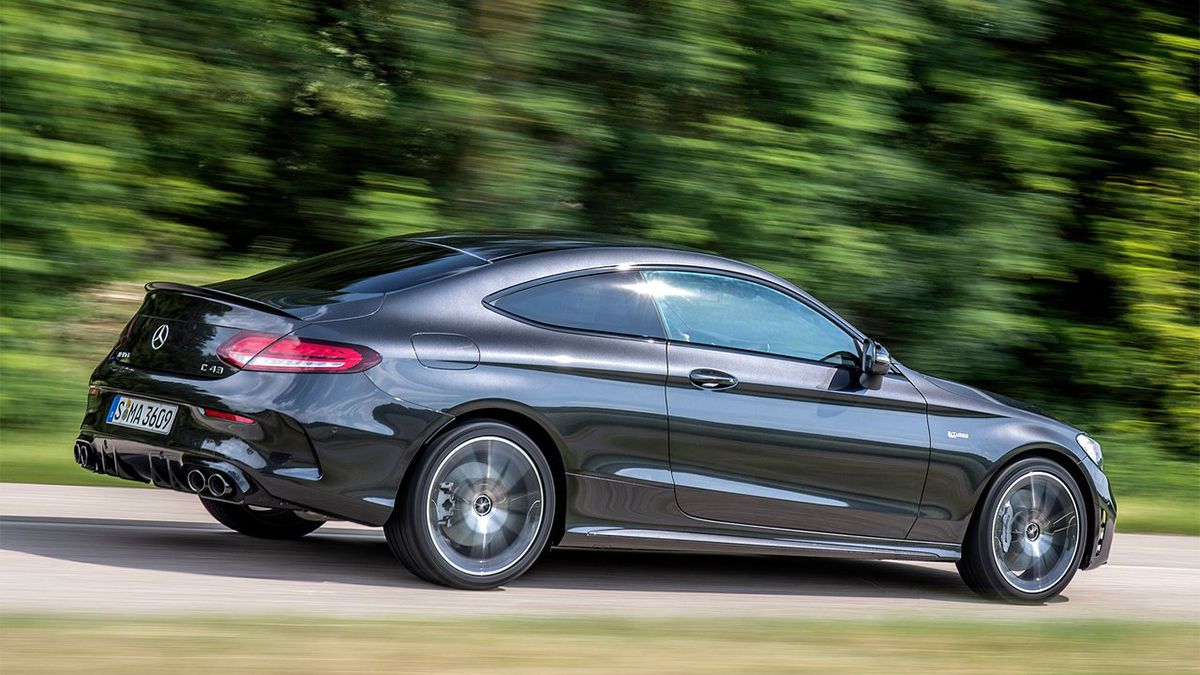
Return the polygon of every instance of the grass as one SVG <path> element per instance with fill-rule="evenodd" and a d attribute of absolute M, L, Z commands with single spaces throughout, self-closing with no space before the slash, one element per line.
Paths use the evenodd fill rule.
<path fill-rule="evenodd" d="M 0 481 L 8 482 L 131 487 L 141 485 L 140 483 L 92 473 L 81 468 L 74 463 L 72 452 L 78 429 L 56 430 L 44 432 L 21 431 L 0 433 Z"/>
<path fill-rule="evenodd" d="M 430 617 L 422 620 L 224 619 L 108 619 L 8 617 L 0 621 L 0 648 L 5 672 L 54 675 L 148 673 L 324 673 L 401 672 L 436 673 L 642 672 L 646 673 L 783 672 L 843 673 L 886 672 L 891 675 L 941 672 L 990 674 L 997 672 L 1048 673 L 1195 673 L 1200 662 L 1200 625 L 1120 621 L 988 623 L 982 622 L 809 621 L 742 619 L 535 619 Z"/>
<path fill-rule="evenodd" d="M 1118 532 L 1127 532 L 1200 535 L 1200 499 L 1194 498 L 1189 499 L 1183 498 L 1176 499 L 1145 497 L 1132 497 L 1127 499 L 1118 499 L 1118 511 L 1117 528 Z"/>

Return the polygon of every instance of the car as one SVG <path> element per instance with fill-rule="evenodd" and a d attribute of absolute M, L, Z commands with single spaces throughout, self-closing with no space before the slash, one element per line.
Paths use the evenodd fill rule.
<path fill-rule="evenodd" d="M 633 241 L 511 233 L 458 233 L 386 238 L 207 287 L 155 282 L 106 359 L 94 371 L 74 459 L 88 470 L 196 495 L 217 521 L 243 534 L 272 539 L 298 539 L 334 518 L 383 528 L 392 552 L 418 577 L 458 589 L 489 589 L 515 581 L 551 547 L 761 554 L 955 562 L 967 586 L 982 595 L 1020 603 L 1042 602 L 1063 591 L 1078 569 L 1093 569 L 1107 562 L 1117 516 L 1099 445 L 1084 432 L 1013 399 L 916 372 L 805 291 L 755 266 L 703 253 Z"/>

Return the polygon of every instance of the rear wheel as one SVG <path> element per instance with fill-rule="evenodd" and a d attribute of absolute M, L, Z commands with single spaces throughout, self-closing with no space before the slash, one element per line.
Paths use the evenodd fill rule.
<path fill-rule="evenodd" d="M 555 505 L 554 487 L 548 463 L 534 442 L 518 429 L 499 422 L 479 421 L 459 427 L 435 441 L 416 466 L 393 515 L 384 529 L 393 552 L 413 573 L 429 581 L 464 589 L 490 589 L 504 584 L 524 574 L 546 548 Z"/>
<path fill-rule="evenodd" d="M 324 522 L 305 519 L 286 509 L 261 508 L 235 504 L 205 498 L 201 498 L 202 505 L 218 522 L 235 531 L 251 536 L 270 539 L 297 539 L 306 535 L 319 528 Z"/>
<path fill-rule="evenodd" d="M 1058 464 L 1042 458 L 1029 458 L 1015 463 L 1001 472 L 975 514 L 958 568 L 967 585 L 982 595 L 1019 603 L 1041 602 L 1057 595 L 1068 585 L 1078 568 L 1084 549 L 1084 516 L 1082 495 L 1071 476 Z"/>

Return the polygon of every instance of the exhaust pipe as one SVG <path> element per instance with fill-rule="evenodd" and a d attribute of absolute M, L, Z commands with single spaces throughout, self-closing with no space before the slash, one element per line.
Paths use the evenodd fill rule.
<path fill-rule="evenodd" d="M 200 493 L 205 489 L 206 481 L 204 474 L 199 469 L 193 469 L 188 472 L 186 479 L 189 489 L 196 493 Z"/>
<path fill-rule="evenodd" d="M 224 497 L 233 491 L 228 481 L 220 474 L 214 473 L 208 477 L 207 486 L 209 494 L 215 497 Z"/>
<path fill-rule="evenodd" d="M 76 443 L 74 451 L 76 462 L 82 467 L 92 469 L 93 456 L 90 444 L 81 441 Z"/>

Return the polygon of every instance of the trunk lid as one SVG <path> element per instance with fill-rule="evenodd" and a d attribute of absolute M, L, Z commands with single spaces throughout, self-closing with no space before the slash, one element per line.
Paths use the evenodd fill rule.
<path fill-rule="evenodd" d="M 244 280 L 236 280 L 205 287 L 159 282 L 146 285 L 148 295 L 114 351 L 113 358 L 120 363 L 133 367 L 204 378 L 222 378 L 237 372 L 237 368 L 223 361 L 217 352 L 221 346 L 243 331 L 253 331 L 283 336 L 307 324 L 366 316 L 377 310 L 382 302 L 383 294 L 335 293 L 281 287 Z"/>
<path fill-rule="evenodd" d="M 238 370 L 221 359 L 217 350 L 238 332 L 250 330 L 284 336 L 307 324 L 358 318 L 375 313 L 381 306 L 385 295 L 475 269 L 488 263 L 478 256 L 446 246 L 390 237 L 267 270 L 249 278 L 224 281 L 203 287 L 161 282 L 148 284 L 145 302 L 114 352 L 116 360 L 130 366 L 192 376 L 214 378 L 227 376 Z"/>

